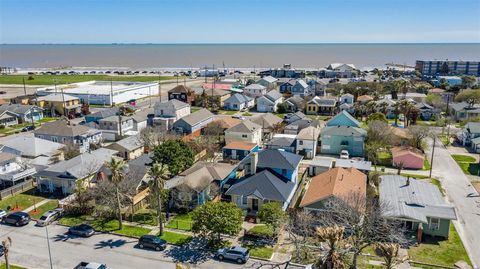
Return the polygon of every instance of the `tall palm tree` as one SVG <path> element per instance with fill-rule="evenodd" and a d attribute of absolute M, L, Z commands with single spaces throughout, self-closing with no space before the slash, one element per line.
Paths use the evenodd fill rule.
<path fill-rule="evenodd" d="M 157 214 L 159 226 L 159 230 L 160 236 L 163 235 L 163 229 L 162 206 L 162 200 L 161 195 L 165 185 L 165 180 L 167 173 L 165 166 L 158 163 L 154 163 L 150 169 L 149 174 L 152 179 L 150 182 L 150 189 L 156 197 L 157 201 Z"/>
<path fill-rule="evenodd" d="M 3 248 L 5 261 L 6 269 L 10 269 L 10 266 L 8 258 L 9 258 L 9 250 L 12 244 L 12 241 L 10 237 L 7 237 L 6 239 L 2 241 Z"/>
<path fill-rule="evenodd" d="M 392 107 L 393 107 L 393 112 L 395 116 L 395 126 L 398 126 L 398 121 L 399 115 L 401 111 L 401 106 L 400 102 L 396 102 Z"/>
<path fill-rule="evenodd" d="M 126 163 L 122 160 L 117 159 L 112 157 L 109 162 L 106 163 L 107 168 L 109 168 L 111 172 L 111 176 L 107 179 L 115 185 L 116 196 L 117 204 L 117 210 L 119 225 L 119 230 L 121 230 L 123 226 L 122 225 L 121 205 L 120 198 L 120 193 L 119 186 L 120 184 L 123 180 L 125 176 L 124 171 L 125 166 L 126 168 Z"/>

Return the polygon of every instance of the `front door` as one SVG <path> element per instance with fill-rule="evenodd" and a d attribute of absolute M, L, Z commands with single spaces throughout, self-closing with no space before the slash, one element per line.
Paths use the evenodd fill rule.
<path fill-rule="evenodd" d="M 258 199 L 252 199 L 252 210 L 254 211 L 258 211 Z"/>

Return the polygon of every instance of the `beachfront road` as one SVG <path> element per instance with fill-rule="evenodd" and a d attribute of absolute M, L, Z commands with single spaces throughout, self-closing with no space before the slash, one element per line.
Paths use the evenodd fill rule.
<path fill-rule="evenodd" d="M 136 248 L 137 240 L 130 238 L 107 234 L 96 234 L 89 238 L 72 237 L 66 234 L 67 227 L 51 224 L 48 229 L 53 268 L 65 269 L 73 268 L 81 261 L 105 263 L 109 268 L 118 269 L 147 268 L 160 268 L 164 269 L 175 268 L 175 259 L 180 257 L 189 258 L 195 258 L 201 260 L 196 264 L 190 267 L 195 268 L 207 268 L 211 269 L 236 268 L 273 268 L 258 261 L 251 260 L 245 265 L 217 261 L 211 258 L 211 255 L 182 249 L 174 246 L 169 246 L 165 251 L 159 252 Z M 32 221 L 29 225 L 22 227 L 15 227 L 0 225 L 0 240 L 9 236 L 12 240 L 12 245 L 10 253 L 10 263 L 30 268 L 50 268 L 46 234 L 46 227 L 36 227 Z"/>

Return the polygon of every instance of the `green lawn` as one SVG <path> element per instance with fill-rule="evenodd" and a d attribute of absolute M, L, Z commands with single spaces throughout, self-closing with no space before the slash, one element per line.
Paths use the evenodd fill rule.
<path fill-rule="evenodd" d="M 28 269 L 25 267 L 23 267 L 15 265 L 10 264 L 10 269 Z M 6 265 L 5 264 L 1 264 L 0 267 L 0 269 L 6 269 Z"/>
<path fill-rule="evenodd" d="M 218 114 L 227 115 L 236 115 L 234 114 L 238 113 L 238 111 L 232 110 L 220 110 L 219 109 Z"/>
<path fill-rule="evenodd" d="M 181 230 L 190 231 L 192 227 L 192 218 L 190 214 L 178 214 L 168 222 L 165 226 L 165 227 L 173 229 L 177 229 Z"/>
<path fill-rule="evenodd" d="M 107 222 L 103 223 L 99 220 L 95 220 L 91 217 L 82 216 L 74 217 L 66 216 L 59 220 L 59 224 L 70 226 L 86 223 L 92 225 L 96 231 L 100 231 L 113 232 L 119 234 L 130 236 L 137 237 L 147 234 L 151 231 L 151 229 L 140 227 L 125 225 L 123 225 L 122 230 L 118 230 L 118 220 L 111 220 Z"/>
<path fill-rule="evenodd" d="M 249 249 L 250 256 L 260 258 L 266 259 L 270 259 L 272 257 L 274 250 L 275 249 L 271 246 L 259 244 L 250 244 L 244 243 L 242 246 L 248 249 Z"/>
<path fill-rule="evenodd" d="M 423 166 L 422 170 L 430 170 L 431 166 L 427 158 L 426 159 L 425 157 Z"/>
<path fill-rule="evenodd" d="M 164 231 L 163 235 L 159 238 L 166 240 L 169 244 L 180 245 L 184 244 L 188 242 L 192 239 L 192 236 L 191 236 L 184 234 L 176 233 L 174 232 Z"/>
<path fill-rule="evenodd" d="M 43 215 L 46 212 L 50 210 L 52 210 L 58 207 L 58 201 L 56 200 L 51 200 L 53 201 L 49 201 L 46 203 L 37 208 L 37 210 L 35 211 L 31 210 L 33 211 L 28 212 L 32 218 L 36 219 Z"/>
<path fill-rule="evenodd" d="M 455 161 L 460 162 L 476 162 L 475 158 L 471 156 L 466 155 L 452 154 L 452 157 Z"/>
<path fill-rule="evenodd" d="M 474 157 L 466 155 L 463 155 L 453 154 L 452 157 L 457 163 L 464 173 L 468 175 L 479 175 L 479 171 L 480 167 L 478 163 L 476 161 Z"/>
<path fill-rule="evenodd" d="M 246 112 L 241 115 L 246 116 L 252 116 L 254 115 L 248 112 Z"/>
<path fill-rule="evenodd" d="M 380 165 L 391 167 L 392 165 L 392 154 L 388 151 L 381 151 L 377 153 L 378 163 Z"/>
<path fill-rule="evenodd" d="M 35 203 L 37 203 L 45 199 L 45 198 L 38 196 L 30 195 L 32 194 L 22 193 L 24 194 L 20 194 L 13 196 L 9 197 L 1 201 L 0 202 L 0 209 L 5 209 L 5 210 L 9 208 L 12 209 L 10 210 L 15 209 L 16 211 L 23 210 L 31 206 Z M 16 208 L 15 207 L 18 205 L 18 208 Z"/>
<path fill-rule="evenodd" d="M 267 237 L 269 238 L 273 237 L 274 233 L 273 229 L 269 226 L 267 225 L 257 225 L 255 226 L 249 230 L 248 231 L 249 235 L 250 234 Z"/>
<path fill-rule="evenodd" d="M 160 77 L 156 76 L 130 76 L 96 75 L 31 75 L 33 76 L 25 75 L 0 75 L 0 84 L 23 84 L 23 78 L 25 78 L 25 83 L 28 85 L 54 85 L 55 83 L 60 84 L 65 84 L 72 83 L 95 80 L 131 81 L 140 82 L 145 82 L 158 81 Z M 159 80 L 169 80 L 176 78 L 172 76 L 161 76 Z M 28 77 L 32 77 L 34 79 L 29 80 Z"/>
<path fill-rule="evenodd" d="M 142 210 L 138 210 L 133 216 L 132 221 L 137 223 L 155 226 L 159 225 L 158 224 L 158 219 L 156 215 L 156 211 L 151 209 L 140 209 Z"/>
<path fill-rule="evenodd" d="M 450 143 L 449 137 L 446 135 L 439 135 L 439 138 L 443 145 L 448 146 Z"/>
<path fill-rule="evenodd" d="M 410 248 L 408 251 L 410 258 L 415 261 L 436 264 L 453 267 L 456 261 L 463 260 L 471 264 L 468 256 L 456 230 L 452 223 L 450 226 L 450 234 L 448 240 L 430 241 L 425 242 L 415 247 Z"/>

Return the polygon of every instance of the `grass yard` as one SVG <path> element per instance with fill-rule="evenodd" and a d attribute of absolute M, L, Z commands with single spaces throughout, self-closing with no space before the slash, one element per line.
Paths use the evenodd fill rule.
<path fill-rule="evenodd" d="M 169 221 L 165 226 L 165 227 L 173 229 L 177 229 L 186 231 L 190 231 L 192 227 L 192 218 L 190 214 L 178 214 Z"/>
<path fill-rule="evenodd" d="M 71 216 L 67 216 L 60 219 L 58 223 L 63 225 L 72 226 L 84 223 L 90 224 L 97 231 L 113 232 L 119 234 L 135 237 L 139 237 L 143 235 L 148 234 L 151 230 L 151 229 L 140 227 L 126 225 L 124 224 L 121 230 L 118 230 L 118 220 L 111 220 L 103 223 L 99 220 L 95 220 L 91 217 L 83 216 L 77 216 L 73 217 Z"/>
<path fill-rule="evenodd" d="M 443 145 L 447 146 L 450 145 L 450 140 L 448 136 L 446 135 L 440 135 L 438 136 Z"/>
<path fill-rule="evenodd" d="M 272 255 L 273 255 L 274 249 L 272 246 L 257 244 L 253 244 L 245 243 L 241 245 L 249 250 L 250 256 L 258 258 L 267 259 L 271 259 Z"/>
<path fill-rule="evenodd" d="M 452 154 L 452 157 L 455 161 L 460 162 L 476 162 L 476 159 L 474 157 L 466 155 Z"/>
<path fill-rule="evenodd" d="M 138 82 L 145 82 L 158 81 L 160 77 L 156 76 L 141 76 L 99 75 L 30 75 L 0 75 L 0 84 L 23 84 L 23 78 L 25 78 L 25 84 L 30 85 L 54 85 L 56 80 L 56 84 L 64 84 L 80 82 L 95 80 L 131 81 Z M 169 80 L 176 78 L 172 76 L 161 76 L 159 80 Z M 34 79 L 27 79 L 31 77 Z"/>
<path fill-rule="evenodd" d="M 56 200 L 51 200 L 53 201 L 49 201 L 46 203 L 37 208 L 37 210 L 35 211 L 31 210 L 33 211 L 28 212 L 32 218 L 36 219 L 43 215 L 46 212 L 50 210 L 52 210 L 58 207 L 58 201 Z"/>
<path fill-rule="evenodd" d="M 20 211 L 25 209 L 31 206 L 35 203 L 37 203 L 45 199 L 45 198 L 39 196 L 35 196 L 27 193 L 21 193 L 23 194 L 18 194 L 14 196 L 9 197 L 1 201 L 0 202 L 0 209 L 8 209 L 12 210 L 15 209 L 15 211 Z M 18 208 L 14 208 L 17 206 L 18 204 Z"/>
<path fill-rule="evenodd" d="M 232 110 L 220 110 L 219 109 L 218 114 L 227 115 L 236 115 L 234 114 L 238 113 L 238 111 Z"/>
<path fill-rule="evenodd" d="M 480 167 L 475 158 L 471 156 L 465 155 L 452 154 L 452 158 L 454 159 L 465 174 L 470 175 L 479 175 L 479 171 Z"/>
<path fill-rule="evenodd" d="M 10 269 L 27 269 L 27 268 L 15 265 L 10 264 Z M 5 264 L 1 264 L 0 267 L 0 269 L 6 269 L 6 265 Z"/>
<path fill-rule="evenodd" d="M 267 225 L 261 224 L 255 226 L 249 230 L 248 231 L 249 235 L 250 234 L 267 237 L 269 238 L 273 237 L 274 233 L 273 229 L 269 226 Z"/>
<path fill-rule="evenodd" d="M 425 158 L 424 161 L 422 170 L 430 170 L 431 166 L 427 158 Z"/>
<path fill-rule="evenodd" d="M 133 215 L 132 222 L 136 222 L 136 223 L 149 225 L 156 226 L 158 225 L 158 218 L 157 218 L 155 210 L 149 209 L 142 209 L 140 210 L 139 210 Z"/>
<path fill-rule="evenodd" d="M 388 151 L 381 151 L 377 153 L 378 163 L 380 165 L 391 167 L 392 165 L 392 154 Z"/>
<path fill-rule="evenodd" d="M 450 234 L 448 240 L 430 240 L 421 244 L 418 246 L 410 248 L 408 251 L 410 258 L 415 261 L 436 264 L 453 267 L 456 261 L 463 260 L 471 264 L 468 256 L 456 230 L 452 223 L 450 226 Z"/>
<path fill-rule="evenodd" d="M 166 241 L 170 244 L 177 245 L 181 245 L 189 242 L 192 238 L 193 237 L 185 234 L 176 233 L 174 232 L 164 231 L 163 235 L 159 237 L 162 239 Z"/>
<path fill-rule="evenodd" d="M 246 116 L 252 116 L 254 115 L 248 112 L 246 112 L 241 115 Z"/>

